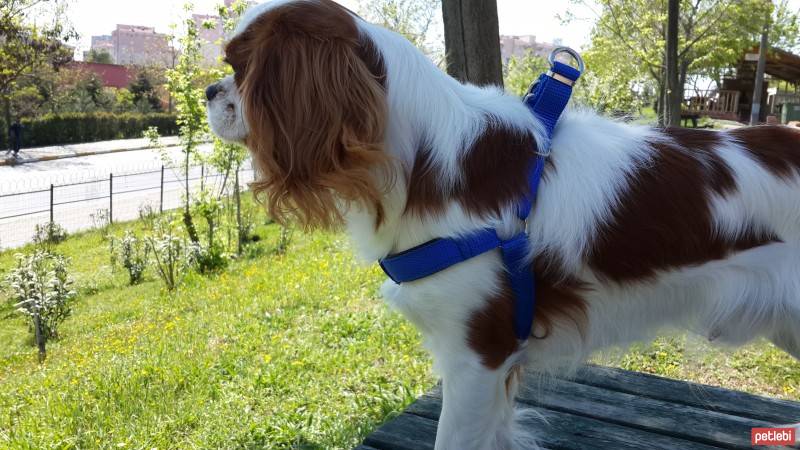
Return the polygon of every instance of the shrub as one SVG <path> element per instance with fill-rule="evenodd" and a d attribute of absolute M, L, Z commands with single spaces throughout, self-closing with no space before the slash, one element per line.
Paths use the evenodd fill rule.
<path fill-rule="evenodd" d="M 161 135 L 176 135 L 178 131 L 175 115 L 163 113 L 144 114 L 130 113 L 117 114 L 101 112 L 95 113 L 76 113 L 50 114 L 35 118 L 22 119 L 21 123 L 25 128 L 23 136 L 23 146 L 30 147 L 56 145 L 142 137 L 144 131 L 152 127 L 156 128 Z"/>
<path fill-rule="evenodd" d="M 138 208 L 138 213 L 139 217 L 142 222 L 145 229 L 149 231 L 154 231 L 156 227 L 156 223 L 159 218 L 159 212 L 153 204 L 149 203 L 143 203 Z"/>
<path fill-rule="evenodd" d="M 141 282 L 149 259 L 149 246 L 142 240 L 136 237 L 134 233 L 128 230 L 123 237 L 115 247 L 118 253 L 115 259 L 128 271 L 129 277 L 129 284 L 134 285 Z"/>
<path fill-rule="evenodd" d="M 279 254 L 283 254 L 287 251 L 292 239 L 293 231 L 292 227 L 286 226 L 281 226 L 279 239 L 275 249 L 275 253 Z"/>
<path fill-rule="evenodd" d="M 17 265 L 5 276 L 5 286 L 16 309 L 29 319 L 29 328 L 34 334 L 39 351 L 40 362 L 46 357 L 46 341 L 58 337 L 58 326 L 71 314 L 71 302 L 77 294 L 72 288 L 74 282 L 67 272 L 68 258 L 43 250 L 36 250 L 32 255 L 16 255 Z"/>
<path fill-rule="evenodd" d="M 37 224 L 34 231 L 33 242 L 37 245 L 47 247 L 63 242 L 67 237 L 67 231 L 62 226 L 55 222 L 48 222 L 44 224 Z"/>
<path fill-rule="evenodd" d="M 169 291 L 173 291 L 181 282 L 194 261 L 194 255 L 198 252 L 195 248 L 187 243 L 185 239 L 182 239 L 174 235 L 171 230 L 165 233 L 147 238 L 147 243 L 153 255 L 158 275 Z"/>
<path fill-rule="evenodd" d="M 101 236 L 103 240 L 109 240 L 111 222 L 110 217 L 109 210 L 104 208 L 100 208 L 94 213 L 90 214 L 90 218 L 93 224 L 93 228 L 100 230 Z"/>

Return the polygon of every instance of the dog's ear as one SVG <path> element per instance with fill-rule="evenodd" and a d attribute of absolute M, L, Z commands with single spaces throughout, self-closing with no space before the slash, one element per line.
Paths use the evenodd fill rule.
<path fill-rule="evenodd" d="M 307 226 L 331 227 L 342 223 L 342 208 L 347 208 L 351 202 L 360 202 L 362 207 L 374 209 L 379 225 L 383 215 L 381 202 L 383 186 L 378 186 L 376 174 L 388 166 L 388 158 L 383 149 L 386 115 L 386 98 L 383 86 L 362 58 L 364 46 L 353 17 L 339 5 L 327 0 L 291 3 L 269 12 L 252 24 L 241 38 L 250 48 L 239 86 L 242 94 L 245 112 L 251 131 L 247 141 L 262 178 L 253 184 L 254 193 L 267 207 L 272 217 L 282 223 L 292 216 Z"/>

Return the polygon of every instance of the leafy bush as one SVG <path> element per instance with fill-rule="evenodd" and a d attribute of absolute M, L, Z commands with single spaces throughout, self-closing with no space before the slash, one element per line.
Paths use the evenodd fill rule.
<path fill-rule="evenodd" d="M 74 281 L 67 273 L 68 258 L 42 250 L 38 250 L 29 255 L 16 255 L 16 266 L 5 276 L 5 286 L 16 309 L 28 318 L 30 330 L 34 333 L 39 350 L 40 360 L 46 357 L 46 341 L 58 337 L 58 326 L 71 314 L 71 303 L 77 293 L 72 289 Z"/>
<path fill-rule="evenodd" d="M 48 222 L 44 224 L 36 224 L 33 239 L 33 241 L 36 245 L 48 247 L 55 244 L 62 242 L 67 239 L 67 231 L 62 226 L 55 222 Z"/>
<path fill-rule="evenodd" d="M 138 238 L 131 230 L 125 232 L 124 236 L 115 247 L 117 252 L 116 258 L 124 268 L 128 271 L 129 277 L 129 284 L 134 285 L 141 282 L 149 259 L 149 254 L 150 248 L 144 241 Z"/>
<path fill-rule="evenodd" d="M 118 114 L 99 112 L 97 113 L 76 113 L 50 114 L 35 118 L 22 119 L 21 123 L 25 128 L 23 136 L 23 146 L 31 147 L 102 141 L 107 140 L 133 138 L 140 138 L 145 130 L 151 127 L 155 127 L 161 135 L 176 135 L 178 131 L 175 115 L 162 113 L 145 114 L 129 113 Z"/>
<path fill-rule="evenodd" d="M 147 244 L 153 254 L 158 276 L 162 280 L 169 291 L 173 291 L 182 281 L 194 261 L 197 250 L 184 239 L 178 237 L 170 230 L 159 235 L 147 237 Z"/>

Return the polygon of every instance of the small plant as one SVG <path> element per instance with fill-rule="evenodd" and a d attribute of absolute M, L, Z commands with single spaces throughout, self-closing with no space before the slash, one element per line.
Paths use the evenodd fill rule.
<path fill-rule="evenodd" d="M 17 310 L 29 319 L 29 329 L 33 332 L 39 352 L 39 361 L 43 362 L 46 357 L 46 344 L 48 340 L 58 338 L 58 326 L 71 314 L 71 303 L 76 295 L 73 285 L 74 281 L 67 272 L 68 258 L 43 250 L 37 250 L 32 254 L 26 255 L 16 254 L 16 266 L 6 275 L 4 284 L 11 300 Z"/>
<path fill-rule="evenodd" d="M 43 246 L 48 248 L 53 245 L 63 242 L 67 237 L 67 231 L 62 226 L 55 222 L 48 222 L 44 224 L 38 224 L 35 226 L 35 230 L 33 238 L 33 242 L 38 246 Z"/>
<path fill-rule="evenodd" d="M 288 226 L 281 226 L 279 238 L 275 251 L 275 253 L 281 255 L 285 253 L 290 245 L 293 233 L 293 229 Z"/>
<path fill-rule="evenodd" d="M 90 214 L 90 219 L 92 220 L 93 228 L 100 230 L 102 239 L 104 240 L 108 240 L 110 236 L 110 227 L 111 223 L 109 210 L 104 208 L 103 209 L 99 209 L 94 213 Z"/>
<path fill-rule="evenodd" d="M 143 203 L 138 208 L 138 213 L 139 217 L 143 224 L 145 229 L 150 231 L 154 231 L 156 227 L 156 223 L 158 219 L 159 215 L 159 211 L 150 203 Z"/>
<path fill-rule="evenodd" d="M 173 291 L 181 282 L 194 261 L 194 257 L 197 252 L 194 246 L 190 245 L 184 240 L 174 235 L 171 230 L 160 235 L 147 238 L 147 244 L 154 257 L 158 276 L 162 280 L 169 291 Z"/>
<path fill-rule="evenodd" d="M 118 254 L 115 259 L 128 271 L 129 277 L 129 284 L 134 285 L 141 282 L 149 259 L 149 254 L 150 248 L 144 241 L 136 237 L 134 233 L 128 230 L 116 246 Z"/>

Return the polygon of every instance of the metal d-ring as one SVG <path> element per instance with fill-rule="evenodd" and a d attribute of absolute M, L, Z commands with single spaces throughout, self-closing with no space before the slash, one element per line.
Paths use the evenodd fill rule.
<path fill-rule="evenodd" d="M 558 47 L 553 50 L 548 57 L 548 61 L 551 67 L 554 65 L 556 56 L 562 53 L 568 53 L 577 64 L 579 72 L 582 74 L 585 70 L 585 66 L 584 62 L 579 53 L 571 48 L 562 46 L 563 47 Z"/>

